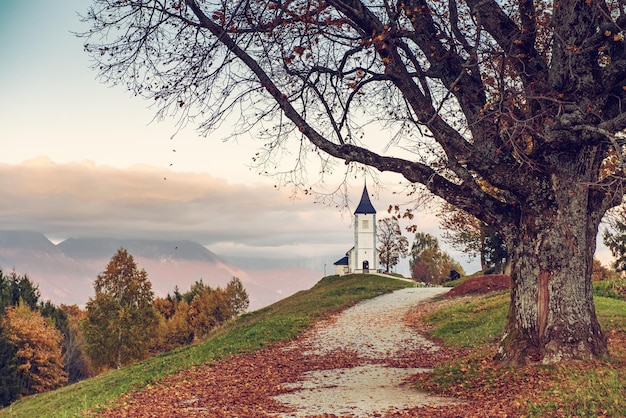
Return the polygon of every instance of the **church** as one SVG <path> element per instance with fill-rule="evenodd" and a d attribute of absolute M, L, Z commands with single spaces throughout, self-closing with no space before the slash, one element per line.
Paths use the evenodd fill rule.
<path fill-rule="evenodd" d="M 376 212 L 370 200 L 366 185 L 365 184 L 360 201 L 354 213 L 354 245 L 346 254 L 346 256 L 335 262 L 335 274 L 340 275 L 354 273 L 369 273 L 370 271 L 377 272 L 379 263 L 379 257 L 376 245 Z"/>

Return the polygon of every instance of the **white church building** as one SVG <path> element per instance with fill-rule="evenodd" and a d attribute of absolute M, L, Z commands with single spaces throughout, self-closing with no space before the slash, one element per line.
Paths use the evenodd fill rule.
<path fill-rule="evenodd" d="M 335 274 L 340 275 L 354 273 L 369 273 L 370 271 L 377 272 L 379 264 L 379 257 L 377 247 L 376 215 L 376 211 L 371 203 L 366 185 L 364 187 L 363 192 L 359 203 L 354 213 L 354 246 L 345 254 L 347 255 L 334 263 L 335 267 Z"/>

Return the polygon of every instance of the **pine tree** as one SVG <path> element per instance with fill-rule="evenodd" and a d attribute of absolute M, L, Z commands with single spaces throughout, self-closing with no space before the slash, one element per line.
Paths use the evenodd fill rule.
<path fill-rule="evenodd" d="M 11 404 L 19 395 L 21 390 L 17 376 L 18 361 L 16 357 L 17 348 L 6 338 L 3 328 L 0 332 L 0 408 Z"/>

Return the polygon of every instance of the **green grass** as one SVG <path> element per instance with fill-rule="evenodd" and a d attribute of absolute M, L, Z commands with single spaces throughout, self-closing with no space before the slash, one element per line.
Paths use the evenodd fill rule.
<path fill-rule="evenodd" d="M 595 303 L 597 316 L 602 328 L 607 332 L 619 330 L 626 330 L 626 301 L 607 297 L 596 296 L 594 299 Z"/>
<path fill-rule="evenodd" d="M 372 275 L 327 276 L 309 290 L 299 292 L 268 307 L 241 316 L 213 332 L 204 342 L 171 351 L 136 364 L 117 370 L 113 370 L 93 378 L 53 391 L 26 397 L 5 408 L 0 410 L 0 417 L 72 417 L 86 412 L 105 408 L 114 404 L 116 399 L 123 394 L 143 388 L 150 383 L 189 367 L 214 362 L 229 355 L 252 351 L 280 341 L 290 340 L 309 327 L 317 320 L 325 318 L 362 300 L 381 295 L 413 284 L 408 282 Z"/>
<path fill-rule="evenodd" d="M 466 348 L 496 341 L 500 336 L 504 328 L 509 299 L 508 291 L 489 294 L 469 300 L 465 300 L 442 308 L 427 318 L 426 322 L 434 326 L 430 333 L 434 337 L 442 341 L 445 345 Z"/>
<path fill-rule="evenodd" d="M 490 361 L 495 345 L 504 327 L 509 301 L 509 293 L 495 293 L 470 299 L 458 299 L 458 303 L 442 307 L 425 319 L 432 327 L 431 335 L 438 338 L 447 346 L 469 348 L 471 354 L 436 367 L 422 387 L 438 393 L 475 396 L 479 399 L 481 394 L 498 393 L 503 390 L 502 396 L 508 396 L 512 387 L 519 393 L 518 402 L 524 407 L 524 416 L 535 417 L 557 416 L 562 417 L 624 416 L 626 409 L 626 380 L 622 378 L 626 372 L 626 301 L 609 297 L 595 296 L 595 302 L 598 319 L 606 335 L 616 337 L 615 342 L 610 346 L 611 356 L 607 359 L 563 365 L 545 366 L 532 365 L 518 368 L 506 368 Z"/>
<path fill-rule="evenodd" d="M 626 280 L 620 278 L 618 279 L 613 279 L 598 281 L 594 282 L 593 286 L 594 290 L 594 295 L 598 296 L 602 296 L 615 299 L 626 300 Z"/>

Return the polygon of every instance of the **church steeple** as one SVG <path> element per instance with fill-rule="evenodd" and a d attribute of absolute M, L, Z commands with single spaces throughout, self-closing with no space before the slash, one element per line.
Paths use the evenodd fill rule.
<path fill-rule="evenodd" d="M 354 213 L 354 245 L 352 253 L 349 257 L 350 261 L 350 271 L 354 273 L 359 272 L 368 274 L 370 270 L 377 271 L 378 265 L 378 257 L 376 245 L 376 211 L 371 202 L 366 185 L 364 185 L 363 192 L 359 204 Z"/>
<path fill-rule="evenodd" d="M 354 213 L 355 214 L 376 214 L 376 211 L 373 206 L 370 200 L 366 185 L 364 187 L 360 202 Z"/>
<path fill-rule="evenodd" d="M 357 273 L 369 273 L 370 271 L 377 272 L 379 263 L 379 256 L 377 248 L 377 234 L 376 211 L 371 202 L 366 184 L 364 184 L 362 195 L 359 203 L 354 213 L 354 246 L 346 253 L 346 257 L 339 260 L 335 263 L 336 274 Z"/>

